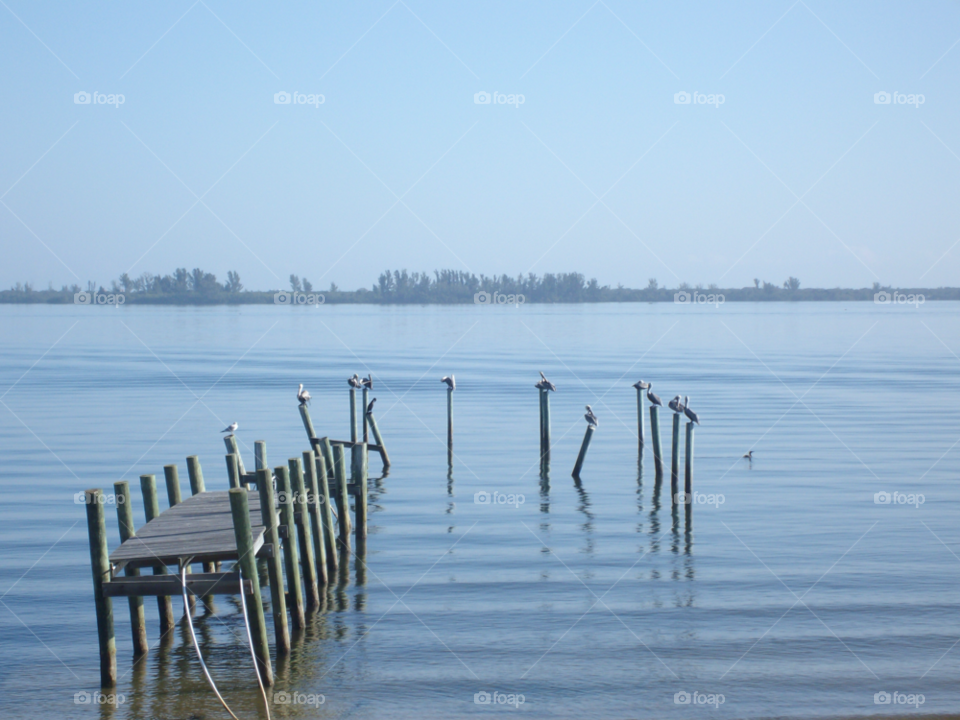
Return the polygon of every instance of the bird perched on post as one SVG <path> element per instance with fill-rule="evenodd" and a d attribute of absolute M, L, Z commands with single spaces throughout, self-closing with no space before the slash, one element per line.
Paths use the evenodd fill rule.
<path fill-rule="evenodd" d="M 362 384 L 360 379 L 358 375 L 354 374 L 351 378 L 348 379 L 348 385 L 353 388 L 359 388 Z"/>
<path fill-rule="evenodd" d="M 373 386 L 372 375 L 368 374 L 367 378 L 361 380 L 361 385 L 368 389 L 372 389 Z"/>
<path fill-rule="evenodd" d="M 649 402 L 653 405 L 657 406 L 662 407 L 662 402 L 659 396 L 658 396 L 652 392 L 652 383 L 647 383 L 648 390 L 646 395 Z"/>
<path fill-rule="evenodd" d="M 590 405 L 585 405 L 587 412 L 584 417 L 589 425 L 595 428 L 598 426 L 598 420 L 593 411 Z"/>
<path fill-rule="evenodd" d="M 541 379 L 538 383 L 534 384 L 538 389 L 543 390 L 548 390 L 556 392 L 557 390 L 556 386 L 546 378 L 542 371 L 539 372 Z"/>
<path fill-rule="evenodd" d="M 441 378 L 440 382 L 445 383 L 448 387 L 450 391 L 454 391 L 456 388 L 455 378 L 454 374 L 449 376 L 445 376 Z"/>
<path fill-rule="evenodd" d="M 232 434 L 238 429 L 238 422 L 234 422 L 223 430 L 221 432 Z"/>
<path fill-rule="evenodd" d="M 368 414 L 372 413 L 373 408 L 377 398 L 373 398 L 369 403 L 367 406 L 366 410 L 366 414 Z"/>
<path fill-rule="evenodd" d="M 650 388 L 652 384 L 644 382 L 642 379 L 632 385 L 633 387 L 639 390 L 645 390 Z"/>
<path fill-rule="evenodd" d="M 697 413 L 689 408 L 689 396 L 685 396 L 684 401 L 682 407 L 683 412 L 690 421 L 698 425 L 700 424 L 699 419 Z"/>
<path fill-rule="evenodd" d="M 311 399 L 310 391 L 304 391 L 302 383 L 300 383 L 297 398 L 301 406 L 308 404 Z"/>
<path fill-rule="evenodd" d="M 677 395 L 668 403 L 668 407 L 676 413 L 683 413 L 684 409 L 683 403 L 680 402 L 680 397 L 681 396 Z"/>

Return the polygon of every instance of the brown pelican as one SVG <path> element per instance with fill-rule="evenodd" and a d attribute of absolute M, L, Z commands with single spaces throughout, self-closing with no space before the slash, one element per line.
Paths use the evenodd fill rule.
<path fill-rule="evenodd" d="M 302 382 L 299 386 L 297 397 L 301 405 L 307 405 L 311 399 L 310 391 L 304 391 Z"/>
<path fill-rule="evenodd" d="M 682 407 L 683 412 L 689 420 L 699 425 L 699 419 L 697 413 L 693 411 L 689 408 L 689 396 L 685 396 L 684 401 Z"/>
<path fill-rule="evenodd" d="M 351 378 L 348 379 L 348 385 L 353 388 L 359 388 L 362 384 L 360 379 L 358 375 L 354 374 Z"/>
<path fill-rule="evenodd" d="M 668 403 L 668 407 L 676 413 L 682 413 L 684 410 L 684 405 L 680 401 L 680 397 L 681 396 L 677 395 Z"/>
<path fill-rule="evenodd" d="M 652 383 L 648 383 L 647 400 L 653 405 L 662 407 L 662 402 L 659 396 L 658 396 L 652 392 Z"/>
<path fill-rule="evenodd" d="M 642 379 L 632 385 L 639 390 L 645 390 L 651 388 L 651 383 L 645 383 Z"/>
<path fill-rule="evenodd" d="M 456 389 L 455 376 L 451 375 L 449 376 L 444 376 L 440 381 L 448 386 L 449 390 L 452 391 Z"/>
<path fill-rule="evenodd" d="M 373 398 L 369 403 L 367 406 L 366 410 L 366 414 L 368 414 L 372 413 L 373 408 L 377 398 Z"/>
<path fill-rule="evenodd" d="M 541 380 L 534 386 L 542 390 L 546 389 L 556 392 L 557 390 L 556 386 L 546 378 L 542 371 L 540 373 Z"/>
<path fill-rule="evenodd" d="M 223 430 L 221 432 L 232 434 L 238 429 L 238 422 L 234 422 Z"/>
<path fill-rule="evenodd" d="M 371 390 L 373 386 L 372 375 L 368 373 L 368 378 L 361 380 L 361 385 Z"/>
<path fill-rule="evenodd" d="M 742 458 L 752 462 L 752 456 L 753 450 L 751 450 L 747 452 L 749 453 L 743 455 Z"/>
<path fill-rule="evenodd" d="M 598 420 L 592 410 L 591 405 L 585 405 L 587 412 L 584 417 L 589 425 L 593 427 L 598 427 Z"/>

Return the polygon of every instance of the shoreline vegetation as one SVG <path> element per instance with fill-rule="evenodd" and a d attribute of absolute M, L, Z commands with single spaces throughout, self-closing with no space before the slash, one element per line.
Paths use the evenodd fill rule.
<path fill-rule="evenodd" d="M 524 303 L 672 302 L 702 303 L 729 302 L 878 301 L 877 294 L 896 300 L 901 295 L 928 300 L 960 300 L 960 288 L 896 288 L 875 283 L 871 288 L 801 288 L 798 278 L 791 277 L 779 285 L 755 278 L 753 286 L 737 288 L 681 284 L 674 288 L 662 287 L 654 277 L 641 289 L 605 286 L 576 272 L 525 276 L 486 276 L 454 270 L 436 270 L 432 272 L 384 271 L 370 289 L 342 290 L 333 282 L 327 290 L 315 289 L 308 279 L 290 275 L 289 289 L 260 291 L 245 289 L 237 272 L 229 271 L 226 282 L 218 282 L 216 276 L 198 268 L 190 271 L 180 268 L 165 276 L 145 273 L 134 279 L 125 273 L 107 288 L 92 280 L 84 288 L 76 285 L 36 290 L 28 283 L 18 283 L 10 289 L 0 291 L 0 303 L 217 305 L 224 304 L 487 304 Z"/>

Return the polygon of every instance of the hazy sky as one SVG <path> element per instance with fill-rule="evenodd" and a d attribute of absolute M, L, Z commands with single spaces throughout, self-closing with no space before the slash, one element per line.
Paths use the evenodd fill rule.
<path fill-rule="evenodd" d="M 671 287 L 682 281 L 736 287 L 796 275 L 805 286 L 960 286 L 960 45 L 960 7 L 955 3 L 829 3 L 811 0 L 758 3 L 521 2 L 443 3 L 406 0 L 351 3 L 140 2 L 43 4 L 4 0 L 0 9 L 0 133 L 0 235 L 4 251 L 0 288 L 21 281 L 59 285 L 200 266 L 222 278 L 233 268 L 250 289 L 278 288 L 293 271 L 323 288 L 369 286 L 384 268 L 471 270 L 477 274 L 579 271 L 605 284 L 643 287 L 651 276 Z M 277 104 L 276 92 L 322 95 L 323 104 Z M 123 95 L 123 104 L 75 103 L 79 92 Z M 523 104 L 475 103 L 481 92 L 523 96 Z M 713 104 L 674 102 L 679 92 L 713 95 Z M 874 102 L 883 90 L 894 97 L 888 105 Z"/>

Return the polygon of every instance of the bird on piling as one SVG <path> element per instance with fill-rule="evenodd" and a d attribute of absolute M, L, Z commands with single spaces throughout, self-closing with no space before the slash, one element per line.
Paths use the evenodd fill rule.
<path fill-rule="evenodd" d="M 648 389 L 652 386 L 651 383 L 644 382 L 642 379 L 632 385 L 633 387 L 639 390 L 644 390 Z"/>
<path fill-rule="evenodd" d="M 220 432 L 225 433 L 233 434 L 238 428 L 238 422 L 234 422 L 223 430 Z"/>
<path fill-rule="evenodd" d="M 445 383 L 448 387 L 450 391 L 456 390 L 455 375 L 451 375 L 449 376 L 445 376 L 441 378 L 440 382 Z"/>
<path fill-rule="evenodd" d="M 684 396 L 684 401 L 682 406 L 682 410 L 688 419 L 698 425 L 700 424 L 699 419 L 697 413 L 689 408 L 689 396 Z"/>
<path fill-rule="evenodd" d="M 753 450 L 750 450 L 750 451 L 742 456 L 743 459 L 748 459 L 752 464 L 752 458 Z"/>
<path fill-rule="evenodd" d="M 546 378 L 542 371 L 539 372 L 541 379 L 538 383 L 534 385 L 539 389 L 544 391 L 544 389 L 556 392 L 557 390 L 556 386 Z"/>
<path fill-rule="evenodd" d="M 668 403 L 668 407 L 676 413 L 682 413 L 684 410 L 684 405 L 680 401 L 680 397 L 681 396 L 677 395 Z"/>
<path fill-rule="evenodd" d="M 584 417 L 589 425 L 593 427 L 598 427 L 598 420 L 593 411 L 590 405 L 585 405 L 587 412 Z"/>
<path fill-rule="evenodd" d="M 367 378 L 361 380 L 361 385 L 368 389 L 372 389 L 373 386 L 372 375 L 368 374 Z"/>
<path fill-rule="evenodd" d="M 300 383 L 297 398 L 301 406 L 308 404 L 311 399 L 310 391 L 304 391 L 302 383 Z"/>
<path fill-rule="evenodd" d="M 659 396 L 658 396 L 652 392 L 652 383 L 648 383 L 647 386 L 648 387 L 647 396 L 648 401 L 653 405 L 657 406 L 662 407 L 662 402 Z"/>
<path fill-rule="evenodd" d="M 375 401 L 376 403 L 376 398 L 373 398 L 369 403 L 367 406 L 366 410 L 366 414 L 371 414 L 374 406 Z"/>
<path fill-rule="evenodd" d="M 353 388 L 359 388 L 362 384 L 358 375 L 354 374 L 351 378 L 348 379 L 348 385 Z"/>

